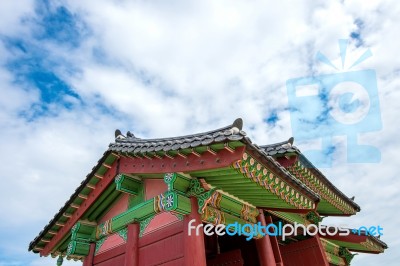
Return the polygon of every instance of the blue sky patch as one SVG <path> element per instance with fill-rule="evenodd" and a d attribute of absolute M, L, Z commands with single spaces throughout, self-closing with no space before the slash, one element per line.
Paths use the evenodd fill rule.
<path fill-rule="evenodd" d="M 57 6 L 55 7 L 47 1 L 38 1 L 36 4 L 36 11 L 37 17 L 34 21 L 37 27 L 33 35 L 36 40 L 50 40 L 58 43 L 76 48 L 79 46 L 83 38 L 87 35 L 89 31 L 84 22 L 80 19 L 78 15 L 71 13 L 65 6 Z"/>
<path fill-rule="evenodd" d="M 43 115 L 50 115 L 49 110 L 50 104 L 54 110 L 54 105 L 64 108 L 69 109 L 73 108 L 73 102 L 78 102 L 82 103 L 82 99 L 58 73 L 60 71 L 65 71 L 69 74 L 74 74 L 78 69 L 72 66 L 66 61 L 53 55 L 46 46 L 46 42 L 55 42 L 60 45 L 68 47 L 68 49 L 78 47 L 89 31 L 83 22 L 77 16 L 72 13 L 64 6 L 57 6 L 48 1 L 36 1 L 35 17 L 24 18 L 24 24 L 30 23 L 33 28 L 31 35 L 27 35 L 15 37 L 0 35 L 0 40 L 10 53 L 10 57 L 4 66 L 14 77 L 14 83 L 23 88 L 30 90 L 38 90 L 40 94 L 40 101 L 29 107 L 21 112 L 21 116 L 30 120 Z M 71 97 L 78 101 L 71 101 Z"/>
<path fill-rule="evenodd" d="M 47 51 L 41 49 L 33 44 L 22 39 L 2 38 L 3 42 L 6 44 L 6 48 L 11 51 L 14 51 L 13 58 L 6 63 L 7 68 L 14 76 L 14 82 L 30 89 L 33 87 L 40 91 L 41 100 L 43 105 L 51 103 L 62 102 L 63 96 L 68 95 L 79 99 L 79 95 L 74 92 L 57 74 L 51 70 L 61 64 L 60 62 L 56 63 L 52 61 L 50 56 Z"/>
<path fill-rule="evenodd" d="M 355 46 L 358 47 L 362 46 L 364 43 L 363 38 L 362 40 L 362 35 L 361 33 L 364 28 L 364 22 L 360 19 L 356 19 L 354 22 L 354 23 L 357 27 L 357 29 L 356 30 L 351 32 L 350 34 L 350 38 L 355 41 Z"/>
<path fill-rule="evenodd" d="M 269 125 L 270 125 L 274 126 L 279 119 L 278 114 L 276 110 L 273 110 L 269 115 L 269 116 L 264 119 L 264 123 L 265 122 Z"/>

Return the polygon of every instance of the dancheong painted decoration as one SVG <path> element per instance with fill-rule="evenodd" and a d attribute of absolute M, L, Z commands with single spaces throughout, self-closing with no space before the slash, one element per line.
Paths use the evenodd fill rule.
<path fill-rule="evenodd" d="M 324 227 L 322 219 L 327 216 L 351 216 L 360 211 L 360 207 L 337 188 L 293 145 L 293 138 L 280 143 L 265 145 L 254 144 L 242 129 L 242 119 L 236 119 L 233 124 L 213 131 L 178 137 L 155 139 L 140 139 L 129 132 L 125 135 L 116 129 L 115 140 L 65 204 L 30 244 L 29 251 L 56 258 L 55 265 L 61 265 L 65 259 L 82 261 L 84 266 L 147 265 L 286 265 L 349 265 L 356 253 L 382 253 L 388 245 L 366 231 Z"/>

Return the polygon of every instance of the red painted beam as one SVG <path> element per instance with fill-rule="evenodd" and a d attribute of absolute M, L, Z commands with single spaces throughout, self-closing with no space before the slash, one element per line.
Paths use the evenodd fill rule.
<path fill-rule="evenodd" d="M 51 240 L 44 248 L 40 253 L 41 256 L 47 256 L 54 248 L 64 237 L 71 229 L 75 224 L 83 215 L 90 207 L 114 179 L 114 178 L 117 173 L 117 164 L 118 160 L 116 160 L 111 167 L 106 173 L 102 179 L 97 183 L 96 188 L 88 194 L 88 197 L 72 215 L 72 216 Z"/>
<path fill-rule="evenodd" d="M 323 246 L 319 236 L 317 235 L 315 236 L 314 237 L 318 245 L 319 250 L 321 251 L 324 262 L 325 263 L 327 264 L 325 265 L 329 265 L 329 263 L 326 256 L 325 250 Z"/>
<path fill-rule="evenodd" d="M 95 249 L 96 244 L 95 243 L 91 243 L 90 246 L 89 254 L 86 257 L 83 263 L 83 266 L 93 266 L 93 261 L 94 257 Z"/>
<path fill-rule="evenodd" d="M 129 224 L 127 228 L 128 232 L 127 233 L 127 239 L 125 257 L 125 266 L 138 266 L 139 264 L 139 237 L 140 229 L 139 224 Z"/>
<path fill-rule="evenodd" d="M 145 158 L 138 158 L 122 157 L 120 160 L 120 172 L 129 174 L 132 173 L 138 174 L 143 173 L 153 174 L 154 173 L 181 172 L 188 172 L 213 169 L 229 166 L 234 162 L 241 159 L 245 149 L 245 146 L 236 148 L 233 152 L 225 149 L 215 153 L 207 151 L 203 153 L 199 156 L 194 154 L 188 154 L 186 158 L 179 156 L 172 158 L 167 157 L 159 158 L 155 157 L 151 159 Z"/>
<path fill-rule="evenodd" d="M 281 254 L 279 247 L 279 244 L 276 236 L 269 236 L 275 259 L 277 266 L 283 266 L 283 262 Z M 266 217 L 266 222 L 267 224 L 271 224 L 273 223 L 271 215 Z"/>
<path fill-rule="evenodd" d="M 256 246 L 258 254 L 259 260 L 261 266 L 276 266 L 276 263 L 274 254 L 270 240 L 269 236 L 265 234 L 265 236 L 259 239 L 256 239 Z M 263 210 L 259 210 L 260 213 L 257 218 L 257 221 L 260 222 L 262 226 L 267 226 Z"/>
<path fill-rule="evenodd" d="M 196 227 L 197 225 L 202 224 L 202 221 L 199 213 L 198 212 L 198 207 L 197 198 L 191 196 L 191 208 L 192 210 L 190 214 L 185 216 L 183 225 L 184 227 L 183 231 L 184 245 L 184 265 L 198 266 L 202 266 L 206 265 L 206 259 L 205 250 L 204 237 L 203 230 L 199 230 L 199 235 L 195 235 L 194 229 L 189 237 L 188 230 L 188 226 L 190 221 L 193 219 L 196 221 L 191 225 Z"/>

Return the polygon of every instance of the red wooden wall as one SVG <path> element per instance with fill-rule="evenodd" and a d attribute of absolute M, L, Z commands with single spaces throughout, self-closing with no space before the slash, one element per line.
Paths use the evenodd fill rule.
<path fill-rule="evenodd" d="M 281 255 L 285 266 L 308 266 L 313 265 L 324 266 L 328 266 L 329 264 L 326 258 L 324 250 L 318 237 L 312 237 L 312 238 L 289 244 L 284 246 L 280 246 Z"/>
<path fill-rule="evenodd" d="M 162 213 L 155 216 L 148 225 L 144 231 L 144 235 L 139 238 L 139 265 L 143 265 L 147 266 L 154 265 L 183 265 L 184 248 L 183 247 L 183 221 L 181 221 L 174 215 L 170 213 Z M 115 233 L 107 237 L 103 244 L 94 255 L 93 266 L 117 266 L 125 264 L 126 241 L 122 237 Z M 145 199 L 151 198 L 167 190 L 167 186 L 163 180 L 145 180 Z M 99 222 L 103 222 L 128 209 L 128 202 L 129 196 L 123 195 L 102 218 Z"/>
<path fill-rule="evenodd" d="M 183 245 L 183 222 L 180 221 L 169 225 L 159 230 L 154 231 L 146 235 L 139 239 L 139 265 L 147 266 L 154 265 L 166 265 L 170 266 L 175 265 L 183 265 L 184 248 Z"/>
<path fill-rule="evenodd" d="M 125 244 L 124 244 L 107 251 L 98 255 L 94 257 L 93 264 L 95 266 L 115 266 L 124 265 L 125 259 Z"/>
<path fill-rule="evenodd" d="M 184 250 L 183 245 L 183 222 L 179 221 L 168 226 L 145 235 L 139 239 L 139 265 L 142 266 L 160 265 L 167 266 L 180 266 L 184 264 L 183 261 Z M 95 256 L 94 259 L 94 266 L 113 266 L 124 265 L 125 257 L 125 243 Z"/>

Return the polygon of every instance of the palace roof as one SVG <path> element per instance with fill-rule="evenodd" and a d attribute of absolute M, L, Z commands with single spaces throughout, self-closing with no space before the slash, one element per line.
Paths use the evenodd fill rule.
<path fill-rule="evenodd" d="M 64 205 L 39 234 L 29 245 L 29 249 L 47 256 L 51 251 L 46 246 L 56 235 L 61 234 L 65 240 L 68 229 L 79 219 L 96 219 L 92 211 L 96 199 L 102 195 L 104 189 L 103 185 L 109 185 L 113 177 L 105 176 L 106 172 L 117 163 L 116 171 L 128 171 L 136 175 L 140 178 L 160 178 L 164 173 L 173 172 L 182 172 L 202 180 L 211 186 L 220 189 L 237 197 L 255 207 L 267 209 L 276 212 L 281 212 L 287 210 L 299 210 L 305 213 L 315 209 L 320 215 L 352 215 L 360 211 L 360 207 L 351 199 L 346 196 L 327 179 L 319 170 L 314 167 L 293 143 L 293 138 L 283 142 L 262 146 L 253 143 L 242 129 L 243 125 L 242 119 L 238 118 L 231 125 L 207 132 L 178 137 L 149 139 L 136 138 L 130 131 L 125 136 L 117 129 L 115 136 L 115 142 L 111 143 L 108 149 Z M 103 187 L 99 194 L 94 193 L 98 187 Z"/>

